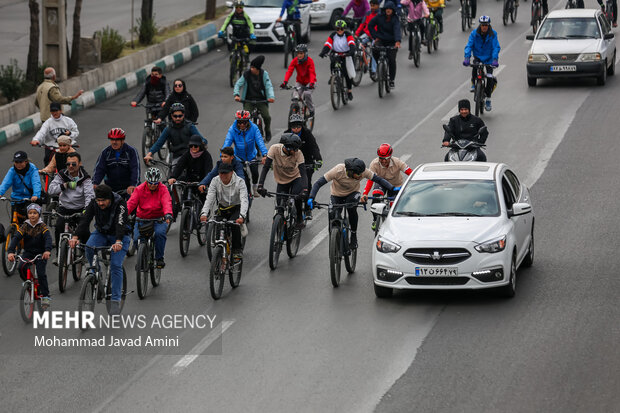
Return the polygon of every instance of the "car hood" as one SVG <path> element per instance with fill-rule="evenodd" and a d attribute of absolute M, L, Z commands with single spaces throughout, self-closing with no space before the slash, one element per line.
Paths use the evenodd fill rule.
<path fill-rule="evenodd" d="M 277 8 L 275 7 L 271 8 L 267 7 L 246 7 L 245 11 L 253 22 L 263 23 L 270 22 L 274 22 L 279 16 L 281 8 Z"/>
<path fill-rule="evenodd" d="M 551 39 L 547 40 L 537 40 L 532 44 L 531 53 L 536 54 L 562 54 L 594 53 L 600 50 L 601 39 L 571 39 L 567 40 L 557 39 Z"/>
<path fill-rule="evenodd" d="M 391 217 L 382 225 L 380 234 L 394 242 L 408 244 L 423 241 L 451 241 L 480 243 L 504 234 L 508 231 L 503 217 L 403 217 Z"/>

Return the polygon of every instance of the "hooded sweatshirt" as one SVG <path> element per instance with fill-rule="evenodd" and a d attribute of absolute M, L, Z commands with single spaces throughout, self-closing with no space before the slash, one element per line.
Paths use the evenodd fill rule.
<path fill-rule="evenodd" d="M 42 144 L 58 148 L 57 139 L 60 135 L 64 135 L 66 130 L 70 131 L 70 135 L 68 135 L 72 140 L 71 145 L 75 144 L 79 133 L 76 123 L 70 117 L 61 114 L 59 118 L 57 119 L 52 116 L 44 122 L 39 130 L 34 137 L 33 140 Z"/>
<path fill-rule="evenodd" d="M 67 169 L 61 170 L 55 175 L 54 180 L 50 183 L 48 193 L 51 195 L 59 195 L 59 202 L 61 206 L 67 209 L 73 210 L 86 208 L 95 197 L 92 181 L 90 177 L 83 167 L 79 167 L 78 174 L 75 178 L 71 176 Z M 63 184 L 74 180 L 78 183 L 76 189 L 65 188 Z"/>
<path fill-rule="evenodd" d="M 213 212 L 217 210 L 219 206 L 225 207 L 241 205 L 240 216 L 246 218 L 249 205 L 247 193 L 247 188 L 243 179 L 239 177 L 233 172 L 231 180 L 228 185 L 223 184 L 219 176 L 215 177 L 211 182 L 205 203 L 202 210 L 201 215 L 208 216 L 209 212 Z"/>
<path fill-rule="evenodd" d="M 167 97 L 165 105 L 159 113 L 157 118 L 164 120 L 169 114 L 171 105 L 175 103 L 181 103 L 185 108 L 185 118 L 194 123 L 197 121 L 199 114 L 199 110 L 195 101 L 191 94 L 188 93 L 185 81 L 176 78 L 173 82 L 172 88 L 173 92 Z M 174 87 L 174 82 L 181 82 L 183 85 L 183 92 L 178 93 Z"/>
<path fill-rule="evenodd" d="M 386 1 L 381 13 L 374 17 L 368 24 L 368 28 L 373 39 L 379 39 L 384 46 L 397 42 L 401 42 L 401 31 L 399 18 L 397 14 L 395 4 L 391 1 Z M 392 15 L 388 17 L 385 11 L 387 9 L 392 9 L 393 11 Z"/>
<path fill-rule="evenodd" d="M 137 212 L 136 216 L 141 219 L 152 219 L 161 218 L 167 215 L 172 215 L 172 206 L 170 194 L 166 186 L 161 183 L 155 191 L 151 191 L 147 186 L 147 182 L 144 182 L 135 189 L 126 205 L 130 214 L 132 212 L 137 208 Z"/>

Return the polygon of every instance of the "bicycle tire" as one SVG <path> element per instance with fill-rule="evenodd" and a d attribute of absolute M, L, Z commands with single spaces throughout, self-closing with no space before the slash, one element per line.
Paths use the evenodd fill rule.
<path fill-rule="evenodd" d="M 468 2 L 464 1 L 461 10 L 461 27 L 463 32 L 467 30 L 468 21 L 469 19 L 468 6 Z"/>
<path fill-rule="evenodd" d="M 336 288 L 339 286 L 340 280 L 341 267 L 340 244 L 341 240 L 340 235 L 340 231 L 339 227 L 333 227 L 330 233 L 329 248 L 330 276 L 333 287 Z"/>
<path fill-rule="evenodd" d="M 232 288 L 236 288 L 239 286 L 241 278 L 242 272 L 243 260 L 241 260 L 237 263 L 232 265 L 229 272 L 229 281 Z"/>
<path fill-rule="evenodd" d="M 58 255 L 57 259 L 58 269 L 58 285 L 60 293 L 64 293 L 66 286 L 69 267 L 68 262 L 69 246 L 67 238 L 63 238 L 60 242 L 60 246 L 58 249 Z"/>
<path fill-rule="evenodd" d="M 284 51 L 284 68 L 286 69 L 288 68 L 289 58 L 289 54 L 291 46 L 290 41 L 290 37 L 287 32 L 286 34 L 285 32 Z"/>
<path fill-rule="evenodd" d="M 512 23 L 515 23 L 517 15 L 517 12 L 518 8 L 514 1 L 515 0 L 511 0 L 512 4 L 511 12 L 510 14 L 510 18 Z"/>
<path fill-rule="evenodd" d="M 148 152 L 148 151 L 152 145 L 152 140 L 151 136 L 152 132 L 152 128 L 149 126 L 145 126 L 143 130 L 141 142 L 142 156 L 144 158 Z"/>
<path fill-rule="evenodd" d="M 480 116 L 483 112 L 484 100 L 484 94 L 483 85 L 481 81 L 477 81 L 475 87 L 475 92 L 474 96 L 475 104 L 475 114 L 476 116 Z"/>
<path fill-rule="evenodd" d="M 97 301 L 97 285 L 95 277 L 93 274 L 89 274 L 85 279 L 81 287 L 79 298 L 78 307 L 78 311 L 80 314 L 85 311 L 90 312 L 94 311 L 94 308 Z M 87 324 L 80 324 L 80 330 L 84 331 L 88 330 Z M 84 319 L 83 317 L 80 317 L 80 321 Z"/>
<path fill-rule="evenodd" d="M 72 261 L 72 275 L 75 282 L 80 281 L 83 268 L 84 261 L 83 260 L 83 256 L 80 256 L 79 260 L 76 261 L 76 254 L 78 250 L 77 249 L 73 249 L 71 253 Z"/>
<path fill-rule="evenodd" d="M 224 249 L 222 245 L 218 245 L 215 249 L 213 253 L 213 257 L 210 268 L 209 276 L 210 294 L 214 300 L 218 300 L 222 296 L 223 287 L 225 276 L 224 271 L 222 271 L 222 260 L 224 253 Z"/>
<path fill-rule="evenodd" d="M 414 39 L 413 52 L 413 58 L 415 67 L 420 67 L 421 59 L 421 41 L 420 37 L 417 31 L 416 33 L 413 39 Z"/>
<path fill-rule="evenodd" d="M 433 34 L 433 30 L 434 26 L 433 25 L 430 21 L 426 26 L 426 32 L 427 48 L 427 52 L 432 55 L 433 45 L 432 41 L 434 37 Z"/>
<path fill-rule="evenodd" d="M 287 227 L 287 235 L 286 246 L 287 254 L 290 258 L 294 258 L 297 254 L 299 249 L 300 243 L 301 233 L 301 229 L 296 229 L 297 220 L 295 218 L 290 221 Z M 297 213 L 295 207 L 291 211 L 291 216 L 295 217 Z"/>
<path fill-rule="evenodd" d="M 364 71 L 363 70 L 363 59 L 359 52 L 356 52 L 354 56 L 354 61 L 355 75 L 351 80 L 352 84 L 357 87 L 361 82 L 363 75 Z"/>
<path fill-rule="evenodd" d="M 384 73 L 386 69 L 384 61 L 380 61 L 377 66 L 377 77 L 378 93 L 380 98 L 383 98 L 384 94 L 385 86 L 384 87 L 385 79 Z"/>
<path fill-rule="evenodd" d="M 132 228 L 132 233 L 130 237 L 130 244 L 127 251 L 126 255 L 129 257 L 135 255 L 137 247 L 136 243 L 133 237 L 133 230 Z M 133 228 L 133 225 L 130 227 Z"/>
<path fill-rule="evenodd" d="M 122 288 L 121 292 L 120 311 L 124 308 L 127 292 L 127 275 L 124 266 L 122 268 Z M 106 296 L 106 309 L 109 315 L 111 307 L 111 274 L 110 274 L 107 281 Z"/>
<path fill-rule="evenodd" d="M 230 60 L 229 75 L 229 79 L 230 87 L 234 87 L 236 80 L 237 72 L 238 60 L 238 56 L 235 50 L 231 56 Z"/>
<path fill-rule="evenodd" d="M 153 267 L 150 270 L 150 275 L 151 283 L 153 287 L 157 287 L 160 283 L 161 279 L 161 273 L 162 269 L 155 266 L 151 266 Z"/>
<path fill-rule="evenodd" d="M 504 0 L 503 6 L 503 10 L 502 15 L 503 25 L 506 26 L 508 22 L 510 10 L 509 8 L 509 4 L 510 0 Z"/>
<path fill-rule="evenodd" d="M 276 214 L 273 219 L 272 227 L 270 236 L 269 253 L 269 266 L 271 270 L 276 270 L 282 248 L 284 234 L 283 231 L 284 223 L 282 215 Z"/>
<path fill-rule="evenodd" d="M 145 299 L 148 289 L 148 279 L 149 275 L 148 262 L 148 256 L 149 252 L 146 242 L 141 242 L 138 247 L 137 259 L 136 268 L 136 287 L 139 299 Z"/>
<path fill-rule="evenodd" d="M 209 261 L 212 261 L 213 253 L 213 251 L 215 247 L 215 232 L 213 228 L 214 227 L 213 223 L 207 223 L 207 228 L 206 232 L 207 236 L 207 254 Z"/>
<path fill-rule="evenodd" d="M 339 77 L 339 82 L 338 80 L 340 93 L 341 94 L 341 98 L 343 105 L 343 106 L 348 104 L 348 100 L 347 91 L 345 87 L 344 80 L 342 77 Z"/>
<path fill-rule="evenodd" d="M 336 75 L 332 75 L 330 81 L 330 98 L 332 106 L 334 110 L 338 110 L 340 107 L 340 94 L 338 89 L 337 80 L 336 82 L 337 77 Z"/>
<path fill-rule="evenodd" d="M 439 38 L 439 32 L 438 23 L 435 23 L 435 26 L 433 30 L 434 35 L 433 38 L 433 47 L 435 50 L 436 51 L 438 50 Z"/>
<path fill-rule="evenodd" d="M 17 267 L 17 262 L 16 260 L 12 262 L 8 261 L 8 247 L 10 244 L 13 235 L 16 229 L 12 226 L 7 234 L 5 242 L 2 245 L 1 251 L 2 255 L 2 263 L 3 269 L 7 277 L 9 277 L 13 275 Z"/>
<path fill-rule="evenodd" d="M 344 255 L 345 268 L 349 274 L 354 273 L 356 268 L 357 256 L 357 248 L 353 249 L 350 249 L 350 254 L 348 255 Z M 351 232 L 349 230 L 346 236 L 349 238 L 349 246 L 350 244 L 350 236 Z"/>
<path fill-rule="evenodd" d="M 198 242 L 200 246 L 205 246 L 207 242 L 208 238 L 207 229 L 207 224 L 201 223 L 199 220 L 198 223 L 197 232 Z"/>
<path fill-rule="evenodd" d="M 182 257 L 186 257 L 188 255 L 192 232 L 191 231 L 191 209 L 186 207 L 182 209 L 179 231 L 179 245 L 180 253 Z"/>
<path fill-rule="evenodd" d="M 35 300 L 32 299 L 32 282 L 25 282 L 21 289 L 20 300 L 20 314 L 25 323 L 30 323 L 34 314 Z"/>
<path fill-rule="evenodd" d="M 374 232 L 375 238 L 378 233 L 383 219 L 381 215 L 377 215 L 375 219 L 375 227 Z"/>

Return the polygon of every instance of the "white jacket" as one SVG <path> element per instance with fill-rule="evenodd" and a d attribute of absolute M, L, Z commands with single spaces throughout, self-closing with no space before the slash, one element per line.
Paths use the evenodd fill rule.
<path fill-rule="evenodd" d="M 78 137 L 79 133 L 77 125 L 72 119 L 62 114 L 57 120 L 52 116 L 42 124 L 41 128 L 36 134 L 33 140 L 48 146 L 58 147 L 56 140 L 60 135 L 64 134 L 64 130 L 69 130 L 70 134 L 69 136 L 72 140 L 72 145 L 76 143 L 76 138 Z"/>
<path fill-rule="evenodd" d="M 249 205 L 247 188 L 243 179 L 238 176 L 233 171 L 232 179 L 228 185 L 223 184 L 219 176 L 217 176 L 211 181 L 201 215 L 208 216 L 210 212 L 216 211 L 220 205 L 226 207 L 236 205 L 241 205 L 240 217 L 246 218 Z"/>

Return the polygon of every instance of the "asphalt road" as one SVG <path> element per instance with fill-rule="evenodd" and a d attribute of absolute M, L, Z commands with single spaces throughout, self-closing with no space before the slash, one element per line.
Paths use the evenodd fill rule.
<path fill-rule="evenodd" d="M 516 298 L 506 301 L 489 292 L 430 293 L 398 293 L 390 300 L 377 300 L 373 294 L 370 261 L 372 242 L 369 213 L 361 213 L 358 268 L 338 289 L 331 288 L 327 263 L 326 215 L 319 212 L 304 232 L 299 256 L 291 260 L 283 255 L 277 270 L 270 271 L 266 261 L 273 201 L 256 199 L 245 252 L 243 280 L 237 290 L 225 289 L 223 298 L 215 303 L 208 294 L 206 255 L 193 239 L 189 258 L 178 256 L 176 224 L 169 233 L 163 282 L 141 302 L 134 293 L 128 297 L 124 314 L 209 314 L 221 323 L 215 330 L 183 329 L 170 334 L 180 336 L 181 347 L 161 352 L 129 349 L 44 351 L 33 348 L 33 330 L 22 323 L 17 311 L 18 279 L 0 277 L 0 350 L 2 411 L 26 411 L 44 404 L 49 411 L 169 411 L 181 409 L 192 411 L 350 412 L 599 411 L 616 411 L 620 402 L 617 391 L 619 383 L 617 279 L 615 179 L 617 139 L 616 100 L 617 80 L 611 77 L 605 87 L 597 87 L 592 80 L 541 83 L 538 88 L 527 88 L 525 73 L 527 14 L 521 10 L 517 25 L 497 26 L 503 50 L 500 56 L 499 86 L 493 97 L 493 111 L 483 116 L 490 130 L 488 160 L 507 162 L 531 188 L 536 214 L 536 260 L 533 268 L 519 272 Z M 324 170 L 352 155 L 371 161 L 380 142 L 394 143 L 396 156 L 407 157 L 410 165 L 443 159 L 441 124 L 456 111 L 456 101 L 468 97 L 469 70 L 460 65 L 466 34 L 461 32 L 455 3 L 448 6 L 438 54 L 423 54 L 419 70 L 399 51 L 396 91 L 379 101 L 375 85 L 365 76 L 350 105 L 334 113 L 328 101 L 329 62 L 317 58 L 318 86 L 314 96 L 318 111 L 315 131 L 324 159 Z M 207 136 L 212 155 L 221 146 L 236 109 L 227 83 L 228 53 L 224 50 L 201 57 L 167 76 L 184 78 L 200 107 L 199 129 Z M 109 127 L 120 126 L 128 132 L 129 143 L 138 145 L 143 111 L 128 107 L 135 89 L 76 115 L 86 167 L 91 170 Z M 70 280 L 68 291 L 61 295 L 53 284 L 54 309 L 75 309 L 79 287 Z M 285 127 L 289 94 L 279 90 L 271 110 L 276 131 Z M 103 333 L 126 338 L 136 334 L 135 328 L 82 332 L 58 330 L 59 336 L 98 338 Z M 281 52 L 262 49 L 273 83 L 280 84 L 283 74 Z M 0 149 L 0 158 L 8 160 L 15 150 L 26 148 L 39 163 L 43 151 L 28 148 L 26 140 Z M 500 3 L 485 1 L 478 7 L 499 22 Z M 310 55 L 316 57 L 327 31 L 314 31 Z M 136 289 L 132 258 L 126 261 L 130 289 Z M 328 188 L 322 188 L 317 200 L 328 200 Z"/>

